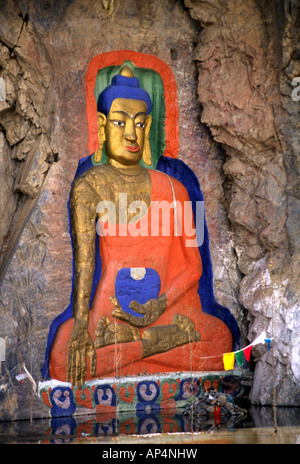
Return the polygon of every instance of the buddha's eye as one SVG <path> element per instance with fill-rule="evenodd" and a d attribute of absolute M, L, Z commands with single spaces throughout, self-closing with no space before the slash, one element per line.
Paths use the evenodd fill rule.
<path fill-rule="evenodd" d="M 116 120 L 110 120 L 111 123 L 119 127 L 123 127 L 125 126 L 125 122 L 124 121 Z"/>
<path fill-rule="evenodd" d="M 145 123 L 141 122 L 137 122 L 136 125 L 136 127 L 143 128 L 145 127 Z"/>

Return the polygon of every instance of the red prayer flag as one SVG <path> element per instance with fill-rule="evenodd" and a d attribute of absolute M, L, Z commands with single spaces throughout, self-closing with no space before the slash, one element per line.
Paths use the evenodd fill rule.
<path fill-rule="evenodd" d="M 252 345 L 249 346 L 244 348 L 243 350 L 246 360 L 249 361 L 251 353 L 252 347 Z"/>

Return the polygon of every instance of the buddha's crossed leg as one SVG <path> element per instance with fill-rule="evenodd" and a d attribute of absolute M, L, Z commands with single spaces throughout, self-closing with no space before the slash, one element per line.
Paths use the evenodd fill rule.
<path fill-rule="evenodd" d="M 95 334 L 95 348 L 97 349 L 107 345 L 134 341 L 141 340 L 143 347 L 143 358 L 145 358 L 160 353 L 168 351 L 178 346 L 191 342 L 200 341 L 200 335 L 195 329 L 195 324 L 187 317 L 180 314 L 174 314 L 172 324 L 165 326 L 160 326 L 150 327 L 144 330 L 141 337 L 138 329 L 129 325 L 115 323 L 111 323 L 107 317 L 103 317 L 99 320 Z"/>

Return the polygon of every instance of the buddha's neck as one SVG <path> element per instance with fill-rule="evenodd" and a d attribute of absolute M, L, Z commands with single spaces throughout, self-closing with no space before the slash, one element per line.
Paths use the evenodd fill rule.
<path fill-rule="evenodd" d="M 109 164 L 115 168 L 122 173 L 128 175 L 136 176 L 142 173 L 143 169 L 139 164 L 126 166 L 127 165 L 123 165 L 114 160 L 110 159 L 108 164 Z"/>

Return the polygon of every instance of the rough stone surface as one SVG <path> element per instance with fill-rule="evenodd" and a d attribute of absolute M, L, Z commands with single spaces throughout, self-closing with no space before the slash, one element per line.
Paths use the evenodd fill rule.
<path fill-rule="evenodd" d="M 299 104 L 292 99 L 292 79 L 299 75 L 299 29 L 300 7 L 289 1 L 261 2 L 244 0 L 220 2 L 216 1 L 184 0 L 191 14 L 203 27 L 194 54 L 199 73 L 198 86 L 199 99 L 203 107 L 201 121 L 208 126 L 215 140 L 221 144 L 225 155 L 225 162 L 222 167 L 224 178 L 224 199 L 232 233 L 232 246 L 237 256 L 239 301 L 248 312 L 247 317 L 249 322 L 248 337 L 250 342 L 263 330 L 273 337 L 272 352 L 254 350 L 256 365 L 251 399 L 254 404 L 271 404 L 275 397 L 278 404 L 300 405 L 298 384 L 300 379 L 299 356 L 299 223 Z"/>
<path fill-rule="evenodd" d="M 0 192 L 1 196 L 0 257 L 1 273 L 0 296 L 0 336 L 6 343 L 6 361 L 1 363 L 0 418 L 4 420 L 46 416 L 48 412 L 41 405 L 35 393 L 34 382 L 38 382 L 50 323 L 68 305 L 70 296 L 72 255 L 67 218 L 67 203 L 70 187 L 79 159 L 88 154 L 86 109 L 84 80 L 89 62 L 97 54 L 123 48 L 156 55 L 171 67 L 178 86 L 180 157 L 196 172 L 204 193 L 214 272 L 215 293 L 219 302 L 232 310 L 242 330 L 243 343 L 247 345 L 263 328 L 274 335 L 273 350 L 255 349 L 255 371 L 252 401 L 258 404 L 272 403 L 274 371 L 276 375 L 277 404 L 300 405 L 298 389 L 300 371 L 297 338 L 299 331 L 298 307 L 300 266 L 299 217 L 299 104 L 291 99 L 291 79 L 299 74 L 299 11 L 295 5 L 291 11 L 289 1 L 264 2 L 246 1 L 157 0 L 99 1 L 69 0 L 44 2 L 15 0 L 2 0 L 0 8 L 0 77 L 5 80 L 5 101 L 0 101 Z M 24 364 L 34 381 L 18 382 L 15 377 L 24 372 Z"/>

